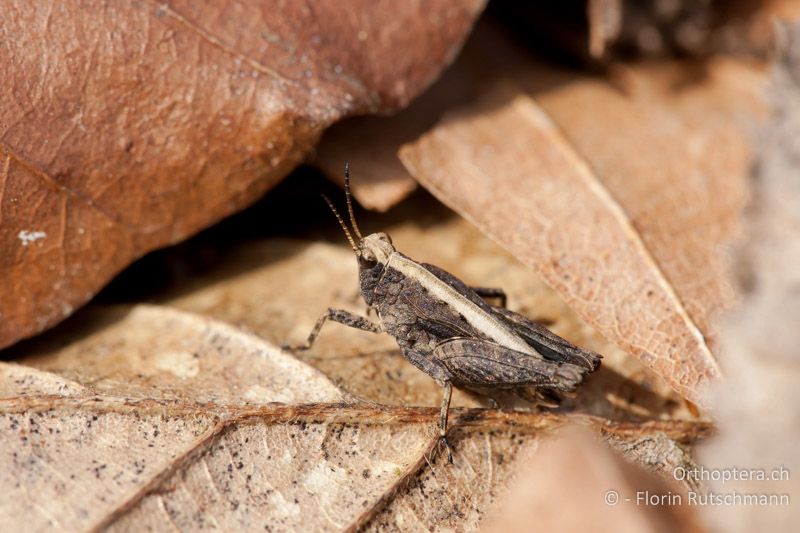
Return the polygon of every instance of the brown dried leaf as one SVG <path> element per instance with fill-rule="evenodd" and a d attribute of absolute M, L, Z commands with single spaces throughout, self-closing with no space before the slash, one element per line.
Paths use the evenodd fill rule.
<path fill-rule="evenodd" d="M 351 184 L 354 195 L 363 206 L 371 210 L 385 211 L 403 199 L 415 189 L 416 183 L 402 164 L 397 154 L 398 147 L 417 138 L 436 123 L 446 109 L 467 100 L 474 84 L 462 62 L 454 64 L 435 84 L 408 107 L 392 117 L 359 117 L 343 121 L 326 130 L 319 144 L 314 163 L 332 180 L 343 185 L 343 169 L 345 162 L 350 162 L 354 178 Z"/>
<path fill-rule="evenodd" d="M 227 325 L 166 308 L 141 306 L 112 313 L 99 311 L 94 318 L 82 315 L 86 325 L 73 333 L 78 340 L 61 347 L 65 339 L 38 345 L 35 355 L 16 364 L 0 363 L 0 416 L 2 447 L 0 484 L 8 496 L 0 505 L 0 530 L 16 530 L 22 523 L 33 530 L 55 527 L 68 530 L 85 529 L 96 525 L 154 483 L 190 452 L 216 435 L 228 404 L 241 410 L 281 402 L 338 402 L 343 396 L 325 376 L 251 335 L 244 334 Z"/>
<path fill-rule="evenodd" d="M 710 318 L 729 305 L 733 297 L 725 262 L 718 248 L 736 235 L 738 216 L 743 206 L 750 149 L 745 126 L 758 117 L 763 105 L 756 95 L 761 72 L 730 60 L 718 60 L 708 64 L 702 78 L 686 79 L 687 69 L 680 64 L 624 70 L 624 93 L 607 80 L 576 79 L 536 91 L 536 100 L 512 86 L 492 90 L 485 99 L 455 113 L 415 143 L 403 147 L 400 154 L 405 165 L 423 185 L 538 272 L 553 286 L 578 313 L 609 339 L 639 358 L 686 398 L 700 402 L 699 388 L 719 374 L 712 351 L 715 340 Z"/>
<path fill-rule="evenodd" d="M 366 116 L 347 120 L 328 129 L 321 140 L 315 160 L 315 165 L 334 181 L 343 185 L 343 170 L 345 163 L 349 162 L 357 179 L 353 183 L 353 194 L 362 206 L 377 211 L 385 211 L 409 195 L 416 187 L 416 182 L 410 177 L 397 156 L 397 146 L 414 138 L 425 130 L 416 128 L 416 120 L 412 117 L 407 124 L 404 120 L 405 115 L 401 114 L 397 121 L 392 121 L 392 130 L 384 131 L 385 121 Z"/>
<path fill-rule="evenodd" d="M 485 531 L 506 531 L 512 533 L 530 531 L 533 523 L 537 530 L 567 532 L 603 531 L 616 532 L 648 532 L 703 531 L 691 507 L 673 503 L 665 505 L 647 505 L 636 499 L 643 495 L 648 496 L 686 499 L 686 495 L 661 479 L 622 459 L 600 443 L 583 429 L 570 427 L 563 430 L 554 438 L 543 444 L 542 449 L 524 463 L 518 480 L 493 512 Z M 616 496 L 617 500 L 607 500 Z"/>
<path fill-rule="evenodd" d="M 617 439 L 630 440 L 662 431 L 687 445 L 709 432 L 706 424 L 671 422 L 635 424 L 617 423 L 589 416 L 455 410 L 453 414 L 455 465 L 447 466 L 435 455 L 437 408 L 387 407 L 352 400 L 343 402 L 343 396 L 323 375 L 259 339 L 213 320 L 158 306 L 136 306 L 94 316 L 84 313 L 77 332 L 58 332 L 27 347 L 30 353 L 15 364 L 0 363 L 0 483 L 4 496 L 0 504 L 0 530 L 57 528 L 71 530 L 108 527 L 113 530 L 174 527 L 193 530 L 211 525 L 224 529 L 335 530 L 365 526 L 371 530 L 389 522 L 401 528 L 413 517 L 420 527 L 475 528 L 489 504 L 514 475 L 520 454 L 534 450 L 542 436 L 568 422 L 585 425 Z"/>
<path fill-rule="evenodd" d="M 393 110 L 406 105 L 451 61 L 483 4 L 482 0 L 382 3 L 361 0 L 316 2 L 312 5 L 217 1 L 213 2 L 59 2 L 6 4 L 0 21 L 2 86 L 0 90 L 0 326 L 0 347 L 53 326 L 86 301 L 119 270 L 149 250 L 176 242 L 254 201 L 307 155 L 323 129 L 345 115 Z"/>

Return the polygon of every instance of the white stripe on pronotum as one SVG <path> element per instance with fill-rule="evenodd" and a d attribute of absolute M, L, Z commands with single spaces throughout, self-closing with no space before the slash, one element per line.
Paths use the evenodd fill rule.
<path fill-rule="evenodd" d="M 433 296 L 443 302 L 462 315 L 467 322 L 476 329 L 499 344 L 517 351 L 533 355 L 538 355 L 531 347 L 510 328 L 496 318 L 490 315 L 473 302 L 461 294 L 416 262 L 395 251 L 389 258 L 386 264 L 387 268 L 393 268 L 409 278 L 415 280 Z"/>

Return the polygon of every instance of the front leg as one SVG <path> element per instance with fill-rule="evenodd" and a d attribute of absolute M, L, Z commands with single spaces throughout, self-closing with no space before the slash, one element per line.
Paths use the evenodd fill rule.
<path fill-rule="evenodd" d="M 295 351 L 309 350 L 319 334 L 322 327 L 327 320 L 331 320 L 348 326 L 354 328 L 375 333 L 381 333 L 383 330 L 381 325 L 372 322 L 365 318 L 341 309 L 329 308 L 326 313 L 319 318 L 304 344 L 292 346 L 288 345 L 284 345 L 284 349 Z"/>
<path fill-rule="evenodd" d="M 474 292 L 479 296 L 484 299 L 489 298 L 495 298 L 499 300 L 499 307 L 505 308 L 507 303 L 507 296 L 502 288 L 476 287 L 471 287 Z"/>

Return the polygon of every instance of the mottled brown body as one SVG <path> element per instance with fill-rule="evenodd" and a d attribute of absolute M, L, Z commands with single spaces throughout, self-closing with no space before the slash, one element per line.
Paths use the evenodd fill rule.
<path fill-rule="evenodd" d="M 497 389 L 509 390 L 526 399 L 545 403 L 557 401 L 561 394 L 575 390 L 585 376 L 599 366 L 601 356 L 575 346 L 525 317 L 504 308 L 505 296 L 501 289 L 473 289 L 454 276 L 433 265 L 417 263 L 395 249 L 388 234 L 376 233 L 362 237 L 353 215 L 349 192 L 349 173 L 346 168 L 345 180 L 350 220 L 358 240 L 354 241 L 344 221 L 329 202 L 345 232 L 358 260 L 360 289 L 365 302 L 378 313 L 379 325 L 343 310 L 331 309 L 318 320 L 306 343 L 294 349 L 309 349 L 326 320 L 333 320 L 352 327 L 374 332 L 386 332 L 393 336 L 407 359 L 443 387 L 445 391 L 440 420 L 441 440 L 449 450 L 445 434 L 452 385 L 483 395 Z M 481 296 L 501 297 L 503 303 L 500 307 L 490 306 Z"/>
<path fill-rule="evenodd" d="M 379 316 L 385 331 L 394 337 L 403 351 L 414 350 L 426 353 L 433 351 L 440 342 L 456 336 L 486 338 L 482 333 L 474 328 L 457 312 L 445 302 L 434 298 L 426 297 L 427 290 L 417 280 L 410 278 L 391 268 L 387 268 L 373 292 L 373 306 Z"/>
<path fill-rule="evenodd" d="M 572 391 L 587 371 L 593 371 L 599 362 L 597 355 L 578 348 L 539 325 L 520 315 L 501 307 L 490 306 L 476 291 L 454 276 L 433 265 L 423 263 L 418 265 L 449 286 L 483 312 L 508 326 L 535 354 L 518 351 L 499 343 L 483 330 L 470 323 L 452 302 L 436 296 L 419 280 L 393 268 L 391 259 L 387 265 L 375 266 L 381 272 L 362 276 L 362 294 L 378 315 L 383 330 L 394 337 L 406 358 L 442 385 L 449 381 L 455 386 L 483 394 L 489 389 L 516 389 L 532 387 L 548 390 L 550 399 L 557 399 L 556 391 Z M 528 391 L 522 395 L 528 398 L 537 394 Z M 412 261 L 398 252 L 394 253 L 408 261 Z"/>

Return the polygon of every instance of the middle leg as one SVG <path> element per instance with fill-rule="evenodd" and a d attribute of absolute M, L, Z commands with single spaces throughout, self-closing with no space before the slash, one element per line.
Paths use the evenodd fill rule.
<path fill-rule="evenodd" d="M 478 287 L 472 287 L 472 290 L 481 297 L 485 299 L 490 298 L 499 300 L 499 307 L 505 308 L 507 303 L 507 296 L 505 292 L 502 288 Z"/>

